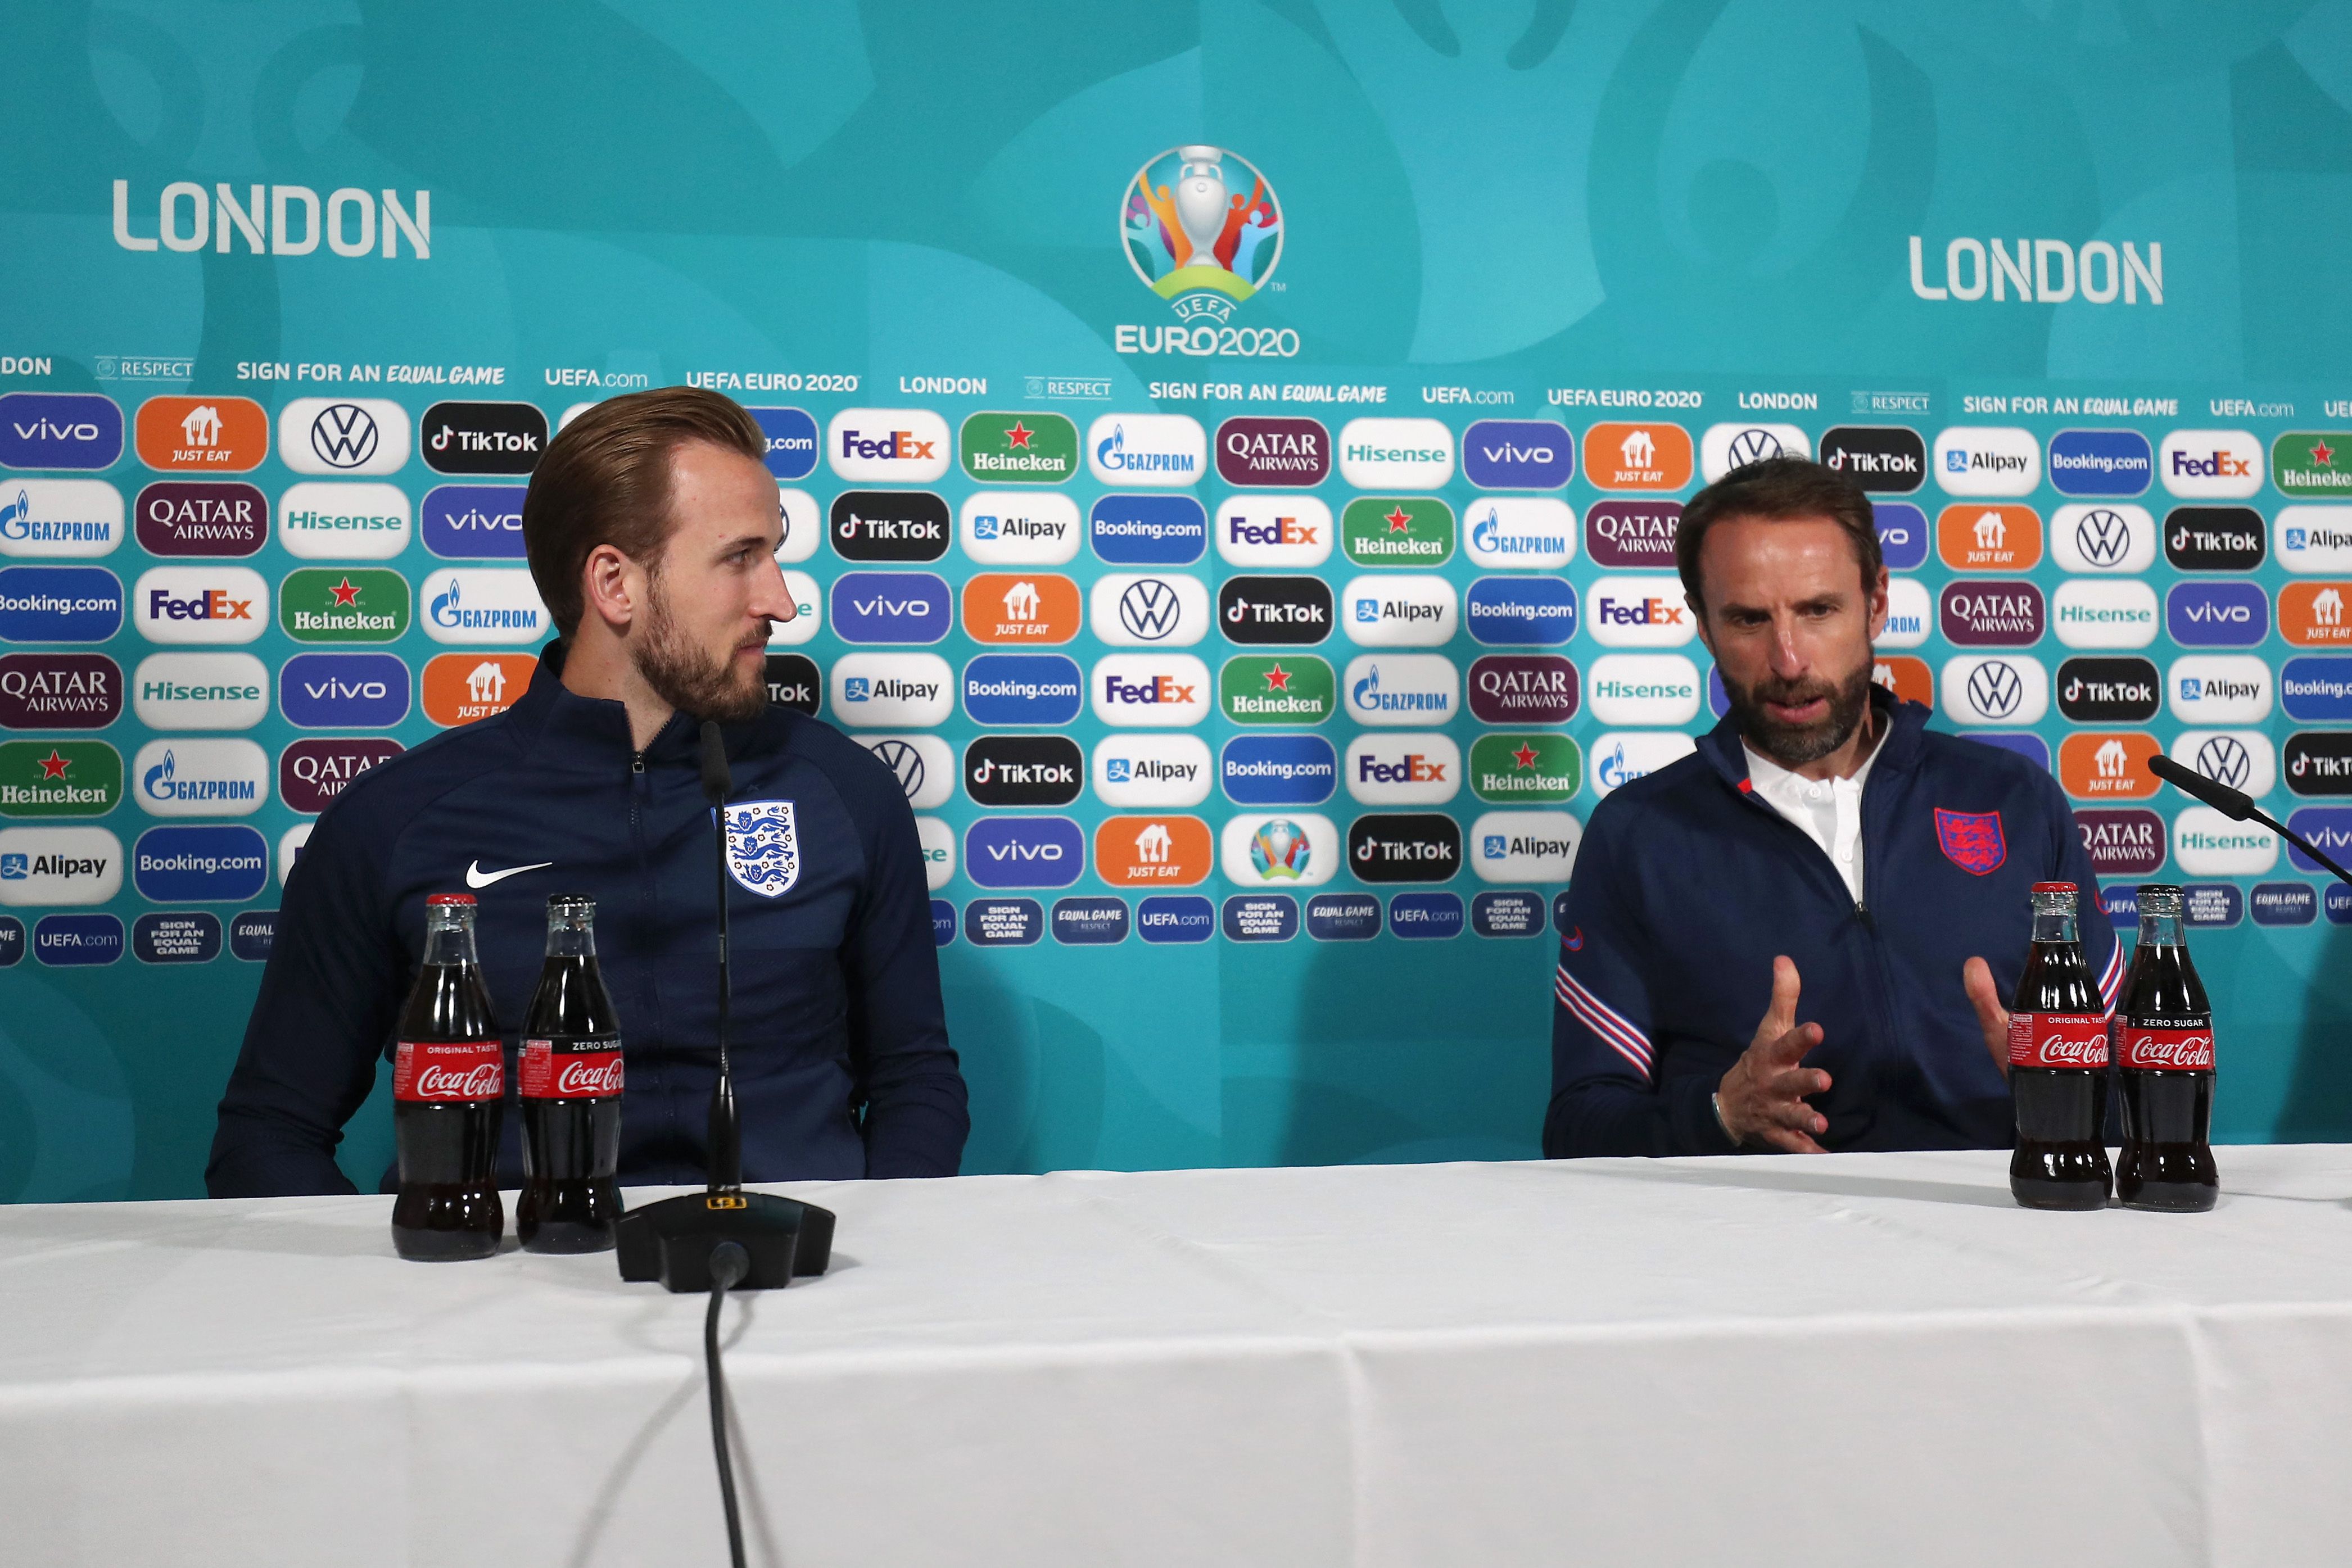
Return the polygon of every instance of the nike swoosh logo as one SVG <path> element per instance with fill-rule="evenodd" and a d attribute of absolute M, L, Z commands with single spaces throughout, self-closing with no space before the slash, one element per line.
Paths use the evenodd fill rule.
<path fill-rule="evenodd" d="M 551 867 L 553 862 L 538 862 L 491 872 L 482 872 L 478 860 L 470 863 L 465 874 L 465 881 L 469 888 L 478 890 L 521 873 Z"/>

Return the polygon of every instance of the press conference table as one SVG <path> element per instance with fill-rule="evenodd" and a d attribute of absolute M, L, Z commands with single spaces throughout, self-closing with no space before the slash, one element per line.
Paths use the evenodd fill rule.
<path fill-rule="evenodd" d="M 728 1367 L 752 1561 L 796 1564 L 1305 1564 L 2343 1563 L 2352 1542 L 2352 1148 L 2226 1147 L 2221 1207 L 2206 1217 L 2031 1214 L 2011 1206 L 1998 1154 L 1093 1174 L 790 1187 L 841 1216 L 833 1272 L 730 1307 Z M 405 1265 L 389 1250 L 386 1198 L 0 1207 L 0 1561 L 27 1564 L 674 1564 L 725 1562 L 698 1346 L 704 1301 L 618 1282 L 610 1255 Z"/>

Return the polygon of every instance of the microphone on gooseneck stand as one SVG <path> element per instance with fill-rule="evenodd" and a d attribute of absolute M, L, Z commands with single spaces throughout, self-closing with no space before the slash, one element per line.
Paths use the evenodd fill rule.
<path fill-rule="evenodd" d="M 782 1197 L 741 1190 L 740 1130 L 731 1077 L 727 822 L 725 800 L 732 787 L 723 736 L 716 722 L 705 720 L 700 728 L 700 776 L 716 829 L 716 912 L 719 963 L 718 1070 L 709 1106 L 706 1192 L 677 1197 L 626 1212 L 619 1221 L 616 1251 L 623 1281 L 657 1281 L 672 1292 L 709 1291 L 703 1339 L 714 1454 L 732 1563 L 743 1568 L 745 1553 L 729 1446 L 719 1322 L 729 1290 L 783 1288 L 798 1274 L 823 1274 L 828 1264 L 835 1216 L 826 1209 Z"/>
<path fill-rule="evenodd" d="M 624 1281 L 658 1281 L 672 1291 L 783 1288 L 796 1276 L 823 1274 L 828 1264 L 835 1216 L 824 1208 L 782 1197 L 741 1190 L 740 1129 L 731 1075 L 731 1001 L 729 960 L 728 828 L 725 800 L 732 786 L 723 735 L 715 721 L 704 721 L 700 734 L 700 782 L 714 816 L 718 950 L 718 1073 L 710 1100 L 706 1191 L 630 1209 L 619 1222 L 616 1253 Z"/>
<path fill-rule="evenodd" d="M 2352 884 L 2352 874 L 2302 836 L 2257 808 L 2249 796 L 2158 754 L 2147 763 L 2154 775 L 2233 821 L 2253 820 L 2275 831 L 2347 884 Z"/>

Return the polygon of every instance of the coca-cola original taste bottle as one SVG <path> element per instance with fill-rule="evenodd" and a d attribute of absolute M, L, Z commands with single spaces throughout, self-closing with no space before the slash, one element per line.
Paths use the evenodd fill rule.
<path fill-rule="evenodd" d="M 526 1021 L 519 1064 L 525 1178 L 517 1205 L 518 1235 L 526 1249 L 543 1252 L 587 1252 L 612 1249 L 622 1205 L 615 1180 L 624 1071 L 619 1020 L 602 979 L 593 946 L 593 901 L 579 894 L 549 897 L 546 962 Z"/>
<path fill-rule="evenodd" d="M 486 1258 L 496 1252 L 503 1231 L 503 1209 L 495 1177 L 503 1106 L 504 1065 L 500 1041 L 478 960 L 474 937 L 475 899 L 466 894 L 430 896 L 424 962 L 398 1025 L 394 1074 L 394 1116 L 399 1186 L 391 1224 L 400 1256 L 423 1261 Z"/>
<path fill-rule="evenodd" d="M 2125 1134 L 2116 1166 L 2116 1193 L 2126 1207 L 2199 1212 L 2213 1207 L 2218 1198 L 2218 1174 L 2210 1142 L 2214 1075 L 2214 1035 L 2208 997 L 2188 953 L 2183 935 L 2182 891 L 2178 885 L 2143 884 L 2137 890 L 2139 925 L 2137 946 L 2125 983 L 2117 1054 Z"/>
<path fill-rule="evenodd" d="M 2032 948 L 2011 1004 L 2009 1038 L 2010 1075 L 2017 1133 L 2011 1171 L 2011 1194 L 2026 1207 L 2076 1210 L 2103 1208 L 2110 1197 L 2111 1175 L 2103 1136 L 2110 1044 L 2106 1012 L 2083 953 L 2076 926 L 2079 889 L 2071 883 L 2051 882 L 2032 887 Z"/>

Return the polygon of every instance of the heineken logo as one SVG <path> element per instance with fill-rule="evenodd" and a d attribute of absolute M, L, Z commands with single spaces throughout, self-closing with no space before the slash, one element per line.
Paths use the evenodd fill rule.
<path fill-rule="evenodd" d="M 957 444 L 962 466 L 971 478 L 994 483 L 1057 484 L 1073 476 L 1078 464 L 1078 437 L 1074 423 L 1064 415 L 1032 411 L 1021 413 L 982 413 L 971 415 L 963 423 Z"/>
<path fill-rule="evenodd" d="M 1319 656 L 1301 654 L 1237 656 L 1227 661 L 1219 676 L 1219 702 L 1224 716 L 1235 723 L 1252 725 L 1284 725 L 1319 724 L 1329 716 L 1337 706 L 1337 678 L 1330 664 Z"/>
<path fill-rule="evenodd" d="M 374 643 L 394 641 L 407 631 L 411 612 L 410 589 L 404 578 L 392 570 L 331 567 L 299 570 L 288 575 L 279 590 L 280 627 L 294 640 L 311 643 Z"/>
<path fill-rule="evenodd" d="M 113 810 L 122 798 L 124 769 L 120 753 L 108 742 L 27 740 L 0 743 L 0 818 L 32 819 L 100 816 Z"/>
<path fill-rule="evenodd" d="M 1575 797 L 1581 783 L 1581 756 L 1577 742 L 1567 736 L 1542 732 L 1507 732 L 1482 734 L 1472 745 L 1469 760 L 1469 781 L 1474 793 L 1481 800 L 1492 802 L 1564 802 Z"/>
<path fill-rule="evenodd" d="M 1341 545 L 1348 559 L 1358 565 L 1424 567 L 1443 563 L 1454 554 L 1456 532 L 1454 513 L 1445 502 L 1433 497 L 1362 497 L 1348 504 L 1341 517 Z"/>

